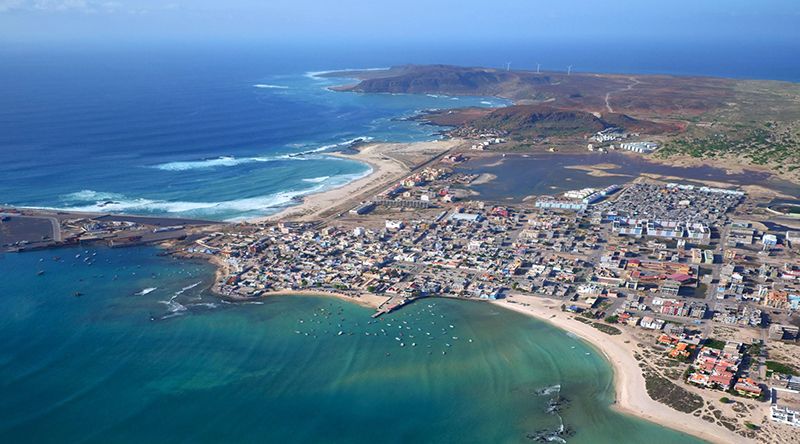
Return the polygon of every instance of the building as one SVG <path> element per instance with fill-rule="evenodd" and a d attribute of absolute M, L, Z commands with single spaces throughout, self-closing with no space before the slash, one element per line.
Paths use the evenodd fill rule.
<path fill-rule="evenodd" d="M 638 153 L 650 153 L 654 151 L 658 148 L 658 144 L 653 142 L 641 141 L 643 142 L 626 142 L 619 145 L 621 149 L 630 151 Z"/>
<path fill-rule="evenodd" d="M 761 396 L 762 390 L 756 382 L 750 378 L 741 378 L 734 386 L 734 390 L 739 394 L 743 396 L 751 397 L 756 398 Z"/>
<path fill-rule="evenodd" d="M 539 209 L 554 209 L 558 210 L 581 211 L 588 209 L 588 204 L 582 201 L 578 202 L 565 200 L 540 199 L 535 202 L 535 207 Z"/>
<path fill-rule="evenodd" d="M 784 291 L 774 290 L 770 290 L 764 297 L 762 303 L 766 306 L 773 308 L 782 309 L 788 308 L 789 304 L 789 300 L 788 293 Z"/>
<path fill-rule="evenodd" d="M 771 421 L 787 424 L 796 427 L 800 427 L 800 413 L 787 407 L 781 407 L 777 405 L 772 405 L 770 409 L 771 417 Z"/>
<path fill-rule="evenodd" d="M 644 316 L 641 320 L 639 325 L 643 328 L 655 330 L 661 330 L 665 323 L 665 321 L 649 316 Z"/>
<path fill-rule="evenodd" d="M 790 325 L 772 324 L 769 329 L 769 339 L 774 340 L 796 340 L 800 332 L 800 327 Z"/>
<path fill-rule="evenodd" d="M 385 224 L 386 229 L 393 230 L 399 230 L 403 228 L 405 224 L 401 221 L 397 220 L 387 220 L 386 219 Z"/>
<path fill-rule="evenodd" d="M 450 219 L 451 220 L 457 221 L 478 222 L 482 220 L 482 216 L 480 214 L 466 213 L 459 213 L 458 212 L 451 214 Z"/>
<path fill-rule="evenodd" d="M 667 279 L 662 282 L 658 290 L 663 294 L 669 296 L 678 296 L 681 287 L 681 283 L 675 280 Z"/>
<path fill-rule="evenodd" d="M 350 210 L 350 214 L 357 215 L 363 215 L 368 213 L 372 211 L 375 207 L 376 206 L 374 202 L 366 202 Z"/>
<path fill-rule="evenodd" d="M 788 246 L 793 249 L 800 249 L 800 231 L 786 231 L 785 235 L 785 239 Z"/>

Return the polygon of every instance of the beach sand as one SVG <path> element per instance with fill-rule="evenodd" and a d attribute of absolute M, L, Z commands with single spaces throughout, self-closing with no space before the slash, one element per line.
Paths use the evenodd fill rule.
<path fill-rule="evenodd" d="M 429 161 L 463 143 L 462 139 L 448 139 L 439 141 L 404 143 L 384 143 L 370 144 L 359 148 L 356 154 L 333 153 L 329 155 L 368 163 L 372 170 L 368 175 L 340 187 L 304 197 L 302 204 L 288 208 L 276 214 L 251 220 L 251 222 L 268 222 L 282 220 L 308 221 L 320 219 L 352 208 L 387 188 L 394 182 L 409 174 L 414 169 L 423 166 Z"/>
<path fill-rule="evenodd" d="M 368 308 L 376 309 L 386 302 L 391 298 L 387 296 L 381 296 L 366 292 L 351 295 L 343 293 L 335 292 L 307 290 L 276 290 L 278 291 L 269 292 L 256 299 L 260 300 L 266 298 L 280 296 L 307 296 L 334 297 L 348 302 L 355 303 Z"/>
<path fill-rule="evenodd" d="M 572 315 L 561 311 L 559 301 L 540 297 L 517 295 L 510 295 L 505 299 L 491 302 L 497 306 L 516 311 L 550 323 L 581 338 L 603 353 L 614 369 L 614 384 L 616 392 L 616 403 L 614 407 L 620 411 L 718 444 L 744 443 L 749 442 L 746 438 L 686 413 L 682 413 L 652 399 L 648 396 L 643 375 L 633 354 L 633 348 L 636 341 L 625 331 L 620 335 L 611 336 L 600 331 L 591 326 L 572 319 Z"/>

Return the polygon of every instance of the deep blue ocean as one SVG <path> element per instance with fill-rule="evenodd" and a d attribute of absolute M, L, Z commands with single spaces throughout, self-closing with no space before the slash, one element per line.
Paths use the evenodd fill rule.
<path fill-rule="evenodd" d="M 682 44 L 611 42 L 551 44 L 466 44 L 446 46 L 426 45 L 352 48 L 332 45 L 319 47 L 227 46 L 88 48 L 0 47 L 0 204 L 228 219 L 271 213 L 291 204 L 294 197 L 340 185 L 368 173 L 367 165 L 326 156 L 323 152 L 341 147 L 353 140 L 408 141 L 437 138 L 436 128 L 401 119 L 426 109 L 468 106 L 498 106 L 502 99 L 397 95 L 366 95 L 331 92 L 327 87 L 353 80 L 316 78 L 314 72 L 351 68 L 383 67 L 407 63 L 449 63 L 465 65 L 500 66 L 511 60 L 514 68 L 530 68 L 541 62 L 543 69 L 563 70 L 569 64 L 582 71 L 691 74 L 798 80 L 800 64 L 791 45 L 773 43 L 768 53 L 757 44 Z"/>
<path fill-rule="evenodd" d="M 575 432 L 568 443 L 694 443 L 698 440 L 613 411 L 612 369 L 602 356 L 583 342 L 544 323 L 486 305 L 454 300 L 433 300 L 415 304 L 371 324 L 369 309 L 321 298 L 279 297 L 250 304 L 226 304 L 207 291 L 214 274 L 209 264 L 184 262 L 161 256 L 155 247 L 125 249 L 77 248 L 0 255 L 0 443 L 127 442 L 341 442 L 522 443 L 528 433 L 565 426 Z M 272 212 L 292 202 L 292 197 L 341 184 L 367 172 L 367 165 L 325 157 L 324 152 L 355 139 L 402 141 L 436 138 L 433 128 L 398 119 L 423 109 L 504 103 L 494 99 L 349 94 L 329 92 L 326 87 L 348 80 L 327 80 L 314 76 L 315 71 L 422 63 L 530 67 L 561 70 L 569 64 L 582 71 L 690 74 L 798 80 L 800 58 L 790 57 L 795 47 L 700 44 L 560 43 L 359 48 L 336 45 L 307 49 L 276 44 L 262 47 L 82 48 L 0 47 L 0 204 L 233 219 Z M 559 416 L 545 411 L 555 393 L 571 401 Z M 419 345 L 401 347 L 395 337 L 403 332 Z"/>
<path fill-rule="evenodd" d="M 228 219 L 267 214 L 293 203 L 294 197 L 341 185 L 369 173 L 368 165 L 325 155 L 326 151 L 340 149 L 355 140 L 386 141 L 410 141 L 435 139 L 439 129 L 403 119 L 426 109 L 466 106 L 499 106 L 506 102 L 494 98 L 393 95 L 367 95 L 333 92 L 328 86 L 355 82 L 351 79 L 324 79 L 307 70 L 270 64 L 268 60 L 254 58 L 251 63 L 230 64 L 209 55 L 176 60 L 160 54 L 87 59 L 81 54 L 71 58 L 20 58 L 11 69 L 4 69 L 3 81 L 7 86 L 0 101 L 5 105 L 0 112 L 0 174 L 3 178 L 0 202 L 15 205 L 80 210 L 159 214 L 214 219 Z"/>

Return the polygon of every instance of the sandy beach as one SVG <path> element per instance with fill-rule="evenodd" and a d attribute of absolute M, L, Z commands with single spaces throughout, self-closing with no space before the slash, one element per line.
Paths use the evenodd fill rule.
<path fill-rule="evenodd" d="M 377 295 L 367 292 L 352 295 L 343 293 L 335 292 L 307 290 L 279 290 L 268 292 L 256 299 L 260 300 L 266 298 L 280 296 L 307 296 L 334 297 L 349 302 L 358 304 L 365 307 L 375 309 L 390 299 L 390 297 Z"/>
<path fill-rule="evenodd" d="M 251 222 L 275 221 L 288 219 L 302 221 L 316 220 L 339 212 L 348 210 L 386 188 L 392 183 L 406 175 L 414 169 L 424 165 L 433 158 L 446 152 L 464 142 L 459 139 L 447 139 L 438 141 L 403 143 L 384 143 L 370 144 L 358 148 L 358 152 L 354 154 L 332 153 L 328 155 L 354 160 L 366 163 L 372 168 L 368 175 L 342 186 L 306 196 L 300 205 L 293 206 L 273 215 L 253 219 Z"/>
<path fill-rule="evenodd" d="M 560 311 L 560 301 L 531 296 L 511 295 L 505 299 L 491 302 L 495 305 L 543 320 L 584 340 L 601 352 L 612 365 L 614 370 L 614 384 L 616 392 L 616 403 L 614 407 L 621 411 L 682 432 L 696 436 L 714 443 L 724 444 L 749 442 L 747 439 L 726 429 L 711 424 L 690 414 L 680 412 L 651 399 L 648 395 L 645 386 L 645 380 L 631 349 L 635 341 L 625 330 L 621 335 L 611 336 L 600 331 L 591 326 L 572 319 L 570 314 Z"/>

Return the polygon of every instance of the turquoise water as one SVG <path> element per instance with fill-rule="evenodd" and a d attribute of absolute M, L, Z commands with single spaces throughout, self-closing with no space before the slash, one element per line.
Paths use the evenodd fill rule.
<path fill-rule="evenodd" d="M 0 281 L 0 442 L 337 442 L 360 443 L 387 442 L 529 442 L 526 433 L 557 428 L 561 420 L 576 433 L 566 440 L 571 443 L 608 443 L 631 442 L 692 443 L 694 439 L 611 411 L 612 373 L 606 362 L 587 345 L 541 322 L 482 303 L 439 299 L 418 302 L 378 321 L 371 321 L 371 310 L 336 300 L 311 297 L 276 297 L 259 304 L 224 304 L 204 290 L 211 276 L 208 264 L 182 262 L 158 255 L 155 248 L 63 250 L 0 256 L 4 279 Z M 545 411 L 554 394 L 541 391 L 561 384 L 560 394 L 569 400 L 560 416 Z"/>

